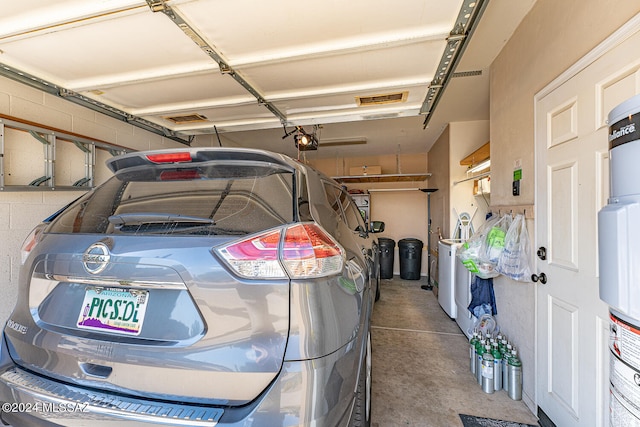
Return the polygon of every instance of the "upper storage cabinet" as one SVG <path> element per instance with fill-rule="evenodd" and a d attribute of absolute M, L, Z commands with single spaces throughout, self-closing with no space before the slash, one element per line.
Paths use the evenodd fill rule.
<path fill-rule="evenodd" d="M 490 142 L 486 143 L 472 153 L 461 160 L 460 163 L 461 166 L 468 166 L 470 170 L 486 161 L 490 159 Z"/>

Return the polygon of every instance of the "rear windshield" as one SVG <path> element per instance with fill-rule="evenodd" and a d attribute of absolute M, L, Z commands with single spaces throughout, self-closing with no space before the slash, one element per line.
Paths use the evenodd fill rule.
<path fill-rule="evenodd" d="M 52 233 L 148 234 L 213 235 L 245 235 L 288 223 L 293 222 L 293 174 L 278 167 L 248 165 L 244 167 L 237 164 L 221 173 L 220 166 L 200 166 L 196 168 L 156 167 L 145 167 L 119 174 L 77 201 L 55 218 L 48 231 Z"/>

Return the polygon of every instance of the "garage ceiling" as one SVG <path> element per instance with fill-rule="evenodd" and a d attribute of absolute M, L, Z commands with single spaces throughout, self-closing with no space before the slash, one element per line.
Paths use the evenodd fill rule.
<path fill-rule="evenodd" d="M 431 146 L 449 121 L 488 120 L 488 67 L 535 0 L 304 0 L 235 0 L 231 1 L 211 0 L 26 0 L 4 3 L 0 26 L 0 73 L 188 144 L 197 135 L 213 135 L 217 129 L 225 142 L 286 152 L 294 151 L 292 138 L 282 138 L 298 126 L 309 132 L 316 130 L 321 143 L 316 157 L 423 152 Z"/>

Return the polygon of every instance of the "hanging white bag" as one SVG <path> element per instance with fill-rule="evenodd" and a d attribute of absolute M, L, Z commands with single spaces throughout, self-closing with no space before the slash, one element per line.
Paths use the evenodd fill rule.
<path fill-rule="evenodd" d="M 500 273 L 516 281 L 531 282 L 532 270 L 530 264 L 530 242 L 526 226 L 526 220 L 522 214 L 518 214 L 512 222 L 505 237 L 504 244 L 504 248 L 501 253 L 496 266 L 496 270 Z"/>
<path fill-rule="evenodd" d="M 472 273 L 483 279 L 487 279 L 496 277 L 500 274 L 495 270 L 495 263 L 488 262 L 486 254 L 486 243 L 487 237 L 493 228 L 501 219 L 497 216 L 488 219 L 471 237 L 468 241 L 464 243 L 462 249 L 458 251 L 457 255 L 467 269 Z"/>

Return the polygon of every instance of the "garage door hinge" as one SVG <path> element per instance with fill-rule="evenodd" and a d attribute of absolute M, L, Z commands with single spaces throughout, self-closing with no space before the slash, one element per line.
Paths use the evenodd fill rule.
<path fill-rule="evenodd" d="M 167 8 L 165 0 L 146 0 L 148 5 L 153 12 L 160 12 L 165 11 L 166 7 Z"/>

